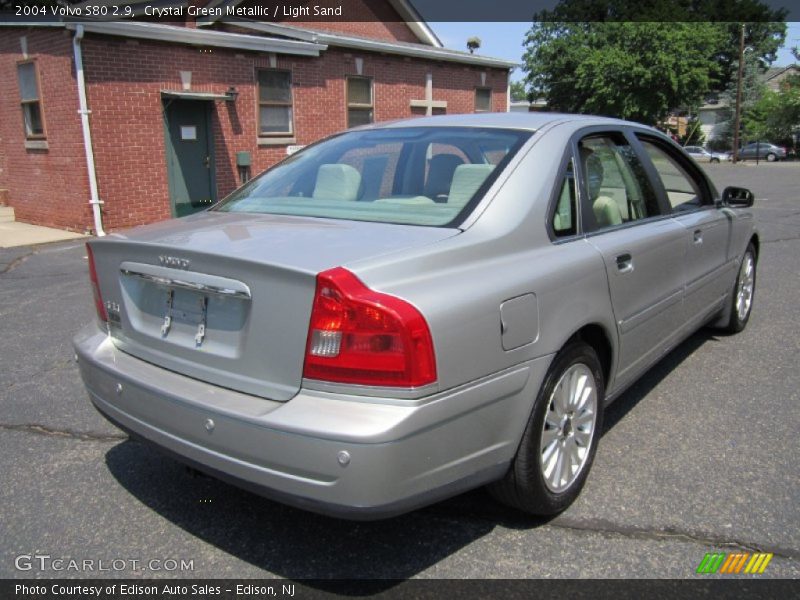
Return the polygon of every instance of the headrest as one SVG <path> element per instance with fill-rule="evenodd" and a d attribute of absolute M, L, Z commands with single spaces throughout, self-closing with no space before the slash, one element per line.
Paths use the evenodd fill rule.
<path fill-rule="evenodd" d="M 604 176 L 604 171 L 602 163 L 599 157 L 591 150 L 581 147 L 580 152 L 581 158 L 585 171 L 587 179 L 587 190 L 592 201 L 599 196 Z"/>
<path fill-rule="evenodd" d="M 324 164 L 319 167 L 315 186 L 312 197 L 335 200 L 352 201 L 356 200 L 361 182 L 361 176 L 357 170 L 351 166 L 344 164 L 338 163 L 334 164 Z"/>
<path fill-rule="evenodd" d="M 449 205 L 462 206 L 468 202 L 494 169 L 496 165 L 488 164 L 464 164 L 457 167 L 454 172 L 447 203 Z"/>

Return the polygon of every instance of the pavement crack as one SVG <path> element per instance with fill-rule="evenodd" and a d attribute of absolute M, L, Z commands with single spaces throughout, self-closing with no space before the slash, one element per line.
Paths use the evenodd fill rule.
<path fill-rule="evenodd" d="M 761 244 L 766 244 L 777 243 L 800 240 L 800 236 L 795 236 L 797 237 L 776 238 L 776 239 L 767 240 L 763 240 L 762 239 Z"/>
<path fill-rule="evenodd" d="M 34 423 L 26 424 L 8 424 L 0 423 L 0 430 L 14 431 L 46 436 L 53 437 L 57 437 L 81 441 L 102 442 L 114 442 L 128 439 L 127 435 L 121 433 L 117 434 L 105 434 L 90 432 L 83 432 L 66 429 L 55 429 L 39 424 Z"/>
<path fill-rule="evenodd" d="M 667 539 L 678 540 L 700 544 L 704 546 L 723 547 L 752 552 L 769 552 L 778 557 L 796 560 L 800 560 L 800 550 L 776 546 L 737 539 L 711 533 L 686 531 L 671 527 L 659 529 L 628 525 L 624 525 L 603 519 L 578 519 L 561 516 L 545 525 L 550 527 L 582 532 L 621 536 L 630 538 L 655 541 Z"/>
<path fill-rule="evenodd" d="M 4 267 L 0 271 L 0 275 L 3 275 L 9 273 L 23 262 L 29 257 L 35 253 L 33 250 L 27 253 L 15 258 Z"/>
<path fill-rule="evenodd" d="M 5 279 L 10 280 L 18 281 L 27 280 L 35 280 L 39 281 L 42 280 L 55 279 L 67 277 L 75 277 L 85 273 L 83 269 L 79 270 L 73 271 L 64 271 L 56 273 L 40 274 L 30 276 L 8 277 Z M 0 273 L 3 274 L 6 272 Z"/>

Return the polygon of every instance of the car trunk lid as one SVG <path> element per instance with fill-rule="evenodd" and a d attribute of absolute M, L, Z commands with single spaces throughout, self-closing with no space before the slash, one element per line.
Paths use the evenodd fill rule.
<path fill-rule="evenodd" d="M 211 212 L 152 225 L 91 242 L 103 300 L 108 313 L 110 334 L 119 349 L 167 369 L 220 386 L 281 401 L 291 398 L 301 386 L 305 347 L 317 273 L 360 260 L 440 241 L 459 233 L 453 229 L 266 215 Z"/>

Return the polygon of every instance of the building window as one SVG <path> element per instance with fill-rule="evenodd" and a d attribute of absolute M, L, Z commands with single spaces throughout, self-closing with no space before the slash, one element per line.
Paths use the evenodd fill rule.
<path fill-rule="evenodd" d="M 34 62 L 26 62 L 18 64 L 18 78 L 22 111 L 26 137 L 28 139 L 41 139 L 45 138 L 44 124 L 42 115 L 36 66 Z"/>
<path fill-rule="evenodd" d="M 347 77 L 347 90 L 348 128 L 354 127 L 374 122 L 373 91 L 372 79 L 364 77 Z"/>
<path fill-rule="evenodd" d="M 487 112 L 492 110 L 492 92 L 491 88 L 476 88 L 475 93 L 475 112 Z"/>
<path fill-rule="evenodd" d="M 258 75 L 259 99 L 259 136 L 293 136 L 293 109 L 291 75 L 290 71 L 268 70 L 259 70 Z"/>

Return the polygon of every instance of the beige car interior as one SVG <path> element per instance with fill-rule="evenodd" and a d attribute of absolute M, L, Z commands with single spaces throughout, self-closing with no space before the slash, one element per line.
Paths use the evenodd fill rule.
<path fill-rule="evenodd" d="M 337 163 L 335 164 L 322 164 L 318 170 L 316 184 L 312 196 L 314 198 L 322 198 L 331 200 L 356 201 L 361 183 L 361 174 L 353 167 L 346 164 Z"/>

